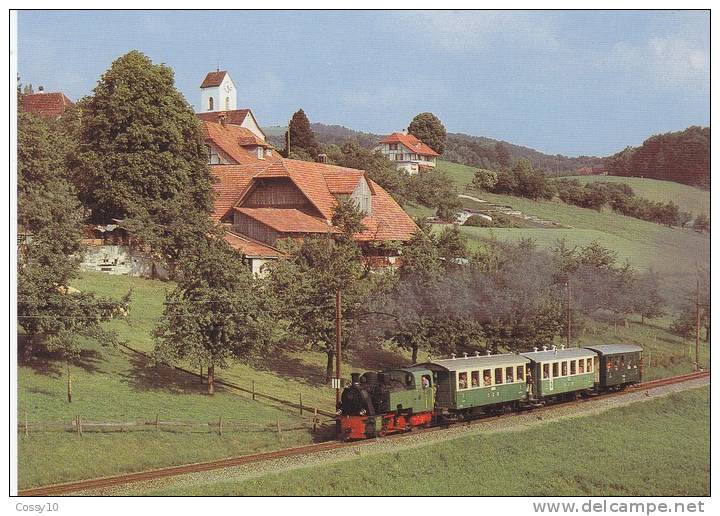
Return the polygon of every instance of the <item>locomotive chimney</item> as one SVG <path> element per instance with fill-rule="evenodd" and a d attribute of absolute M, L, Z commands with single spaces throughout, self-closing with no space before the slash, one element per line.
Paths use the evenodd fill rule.
<path fill-rule="evenodd" d="M 353 385 L 357 385 L 359 382 L 360 373 L 351 373 L 351 381 Z"/>

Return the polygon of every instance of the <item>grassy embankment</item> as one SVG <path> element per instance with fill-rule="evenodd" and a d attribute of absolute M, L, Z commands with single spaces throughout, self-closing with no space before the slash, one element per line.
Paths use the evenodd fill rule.
<path fill-rule="evenodd" d="M 611 410 L 604 413 L 548 423 L 541 427 L 522 431 L 470 436 L 405 450 L 260 476 L 252 479 L 195 485 L 179 480 L 178 485 L 144 493 L 150 495 L 407 495 L 434 496 L 440 495 L 589 496 L 708 496 L 710 491 L 710 463 L 709 388 L 705 387 Z"/>

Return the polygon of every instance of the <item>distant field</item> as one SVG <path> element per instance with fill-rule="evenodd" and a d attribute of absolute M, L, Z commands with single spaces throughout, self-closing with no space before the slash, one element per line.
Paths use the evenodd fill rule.
<path fill-rule="evenodd" d="M 621 259 L 628 258 L 637 267 L 643 269 L 651 268 L 665 274 L 681 277 L 693 274 L 697 267 L 709 267 L 710 242 L 706 235 L 700 235 L 689 229 L 669 228 L 653 223 L 617 214 L 607 210 L 599 212 L 566 204 L 559 201 L 537 201 L 511 196 L 469 191 L 469 194 L 496 204 L 508 205 L 527 214 L 558 223 L 572 229 L 532 228 L 511 229 L 507 228 L 475 228 L 463 227 L 462 231 L 472 239 L 494 235 L 498 238 L 516 240 L 524 236 L 535 238 L 540 246 L 546 247 L 553 244 L 558 238 L 566 238 L 570 244 L 583 245 L 595 240 L 616 251 Z M 476 168 L 440 161 L 438 168 L 446 171 L 462 190 L 471 179 Z M 669 182 L 653 181 L 661 184 L 667 192 L 691 192 L 695 195 L 706 195 L 701 190 Z M 470 208 L 479 208 L 477 203 L 464 199 L 463 203 Z M 423 208 L 410 208 L 419 214 L 423 214 Z M 637 184 L 652 180 L 636 179 Z"/>
<path fill-rule="evenodd" d="M 705 387 L 671 395 L 666 398 L 633 404 L 604 413 L 549 423 L 538 429 L 464 437 L 442 443 L 312 467 L 265 475 L 239 482 L 224 481 L 199 485 L 185 485 L 144 493 L 148 495 L 236 495 L 437 496 L 708 496 L 710 492 L 710 447 L 709 388 Z"/>
<path fill-rule="evenodd" d="M 710 192 L 686 185 L 669 181 L 663 181 L 652 179 L 629 177 L 603 176 L 570 176 L 569 179 L 577 179 L 583 183 L 587 183 L 600 181 L 618 183 L 626 183 L 631 186 L 638 197 L 643 197 L 651 200 L 667 202 L 671 200 L 679 206 L 681 210 L 687 211 L 697 215 L 701 213 L 710 214 Z"/>

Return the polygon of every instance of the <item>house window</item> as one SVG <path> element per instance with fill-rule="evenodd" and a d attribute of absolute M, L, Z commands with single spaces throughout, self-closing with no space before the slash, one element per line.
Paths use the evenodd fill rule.
<path fill-rule="evenodd" d="M 401 153 L 397 154 L 397 161 L 403 161 L 403 155 L 404 154 Z"/>
<path fill-rule="evenodd" d="M 209 164 L 219 164 L 220 162 L 219 155 L 216 149 L 211 146 L 207 146 L 208 150 L 209 158 Z"/>
<path fill-rule="evenodd" d="M 212 97 L 210 97 L 208 103 L 208 111 L 212 111 L 214 108 L 214 98 Z"/>
<path fill-rule="evenodd" d="M 393 143 L 389 144 L 389 150 L 398 150 L 398 144 L 396 143 Z"/>

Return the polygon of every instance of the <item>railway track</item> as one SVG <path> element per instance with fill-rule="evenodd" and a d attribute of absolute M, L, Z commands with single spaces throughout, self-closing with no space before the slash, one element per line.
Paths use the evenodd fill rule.
<path fill-rule="evenodd" d="M 376 440 L 350 442 L 330 441 L 320 443 L 225 459 L 156 469 L 127 474 L 24 489 L 18 492 L 18 496 L 50 496 L 65 495 L 81 491 L 110 487 L 126 484 L 224 468 L 262 462 L 275 459 L 312 454 L 352 446 L 363 446 L 372 445 Z M 623 395 L 624 393 L 655 388 L 689 381 L 710 376 L 710 371 L 701 371 L 682 375 L 645 382 L 624 390 L 600 396 L 604 398 Z M 484 420 L 489 417 L 500 418 L 512 417 L 518 413 L 510 413 L 497 416 L 488 416 L 461 423 L 465 427 Z M 591 402 L 594 398 L 585 398 L 564 403 L 562 405 Z M 444 427 L 439 426 L 426 429 L 417 429 L 416 432 L 427 432 L 442 431 Z M 550 405 L 533 410 L 541 412 L 550 409 L 557 405 Z M 395 434 L 383 438 L 385 439 L 401 438 L 404 434 Z"/>

